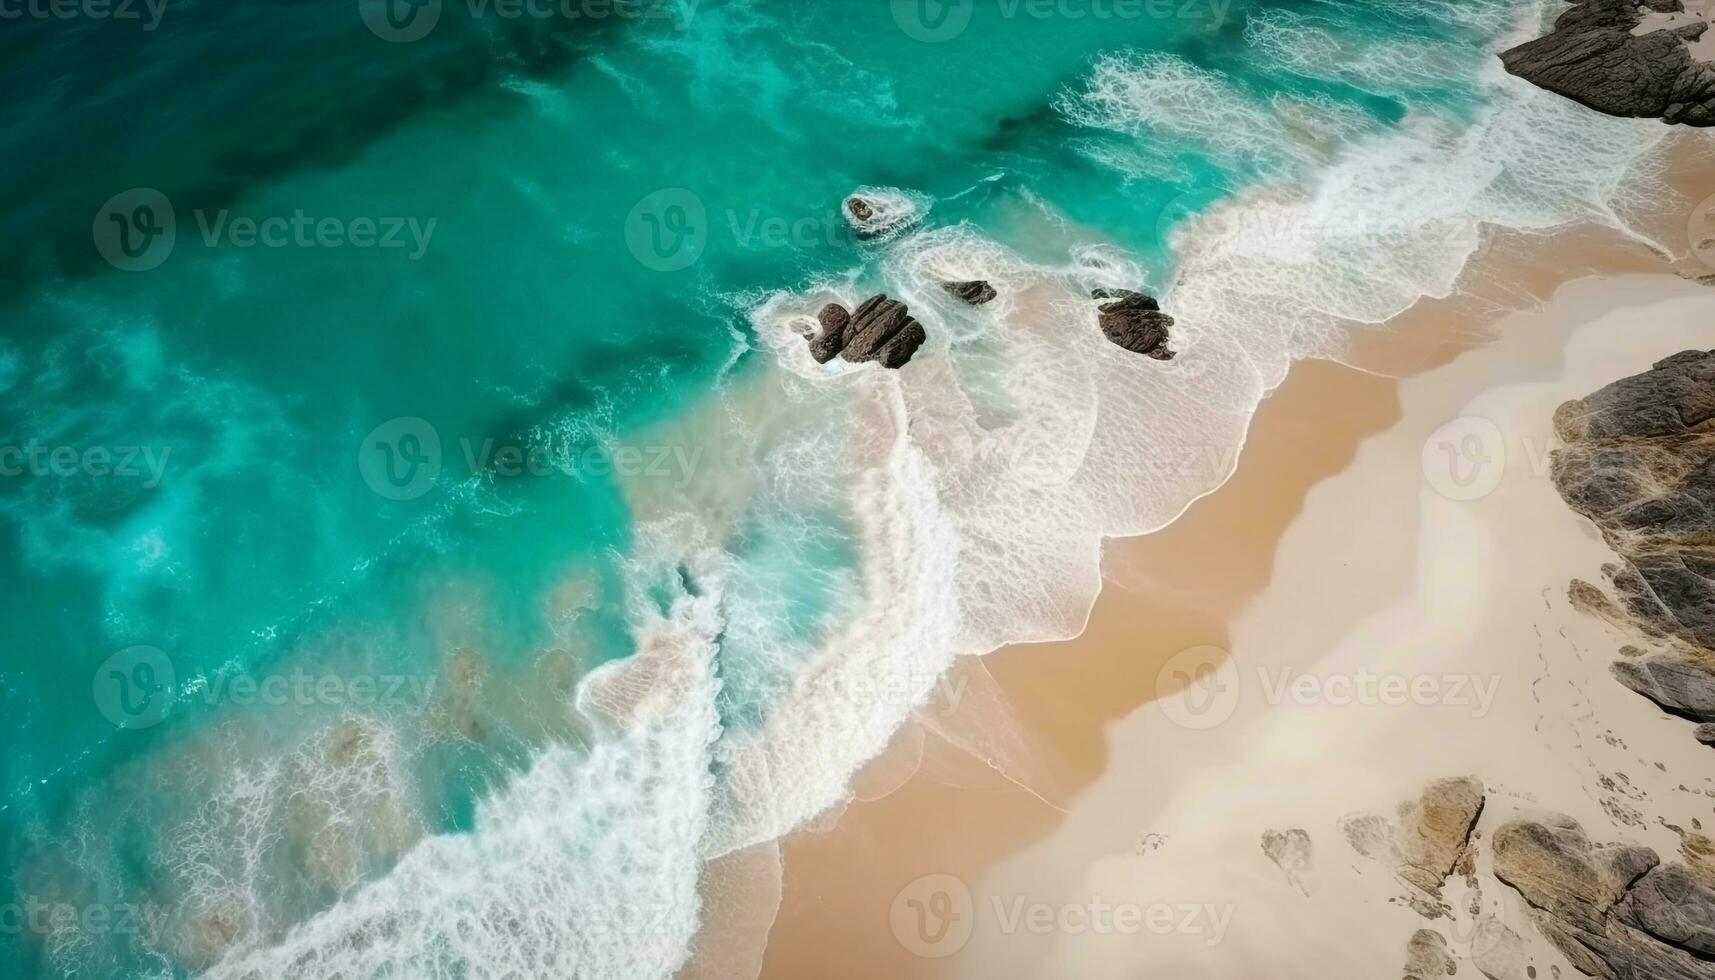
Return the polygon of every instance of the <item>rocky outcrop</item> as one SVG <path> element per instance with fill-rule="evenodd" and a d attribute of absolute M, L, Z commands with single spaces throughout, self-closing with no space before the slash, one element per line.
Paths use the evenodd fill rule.
<path fill-rule="evenodd" d="M 1655 851 L 1637 846 L 1592 844 L 1576 820 L 1555 814 L 1505 823 L 1493 836 L 1493 860 L 1496 877 L 1515 888 L 1528 904 L 1536 926 L 1582 973 L 1611 980 L 1715 980 L 1715 891 L 1683 864 L 1662 865 Z"/>
<path fill-rule="evenodd" d="M 1160 310 L 1159 303 L 1152 297 L 1131 290 L 1095 289 L 1091 297 L 1099 302 L 1099 322 L 1104 335 L 1111 341 L 1122 348 L 1160 360 L 1171 360 L 1176 353 L 1169 349 L 1170 329 L 1175 323 L 1174 319 Z"/>
<path fill-rule="evenodd" d="M 1394 820 L 1371 814 L 1350 815 L 1340 821 L 1341 830 L 1355 850 L 1367 857 L 1389 865 L 1399 877 L 1429 895 L 1439 899 L 1444 880 L 1456 871 L 1469 874 L 1471 836 L 1486 800 L 1482 782 L 1472 776 L 1438 780 L 1427 787 L 1418 799 L 1400 803 Z"/>
<path fill-rule="evenodd" d="M 1456 974 L 1457 964 L 1448 950 L 1446 939 L 1438 933 L 1427 929 L 1418 929 L 1408 941 L 1406 961 L 1403 973 L 1405 980 L 1432 980 Z"/>
<path fill-rule="evenodd" d="M 1715 125 L 1715 67 L 1695 60 L 1689 45 L 1709 28 L 1705 21 L 1635 33 L 1645 22 L 1646 12 L 1632 0 L 1581 0 L 1560 16 L 1549 34 L 1504 52 L 1500 57 L 1509 73 L 1603 113 L 1621 117 L 1650 118 L 1696 126 Z M 1684 10 L 1679 0 L 1656 0 L 1650 5 L 1659 12 Z"/>
<path fill-rule="evenodd" d="M 1702 723 L 1715 723 L 1715 352 L 1686 351 L 1658 362 L 1647 372 L 1618 381 L 1587 397 L 1561 405 L 1554 415 L 1555 432 L 1564 445 L 1553 453 L 1551 471 L 1556 488 L 1569 506 L 1592 521 L 1622 560 L 1603 569 L 1618 598 L 1617 607 L 1589 583 L 1573 582 L 1574 603 L 1602 615 L 1616 607 L 1618 616 L 1669 649 L 1614 664 L 1615 678 L 1670 712 Z"/>
<path fill-rule="evenodd" d="M 905 192 L 891 189 L 863 189 L 845 198 L 842 208 L 844 215 L 855 236 L 861 240 L 884 238 L 914 225 L 922 218 L 922 209 L 914 198 Z"/>
<path fill-rule="evenodd" d="M 1314 856 L 1313 844 L 1307 832 L 1302 829 L 1290 829 L 1285 831 L 1267 830 L 1261 838 L 1261 846 L 1265 856 L 1281 869 L 1291 884 L 1307 897 L 1315 890 L 1313 862 Z"/>
<path fill-rule="evenodd" d="M 943 283 L 943 288 L 953 295 L 974 306 L 984 305 L 997 298 L 998 293 L 988 282 L 980 280 Z"/>
<path fill-rule="evenodd" d="M 810 341 L 811 356 L 820 363 L 826 363 L 837 355 L 852 363 L 875 361 L 890 369 L 896 369 L 906 364 L 927 339 L 926 331 L 909 313 L 907 306 L 878 293 L 850 312 L 837 304 L 827 304 L 819 314 L 820 331 Z"/>

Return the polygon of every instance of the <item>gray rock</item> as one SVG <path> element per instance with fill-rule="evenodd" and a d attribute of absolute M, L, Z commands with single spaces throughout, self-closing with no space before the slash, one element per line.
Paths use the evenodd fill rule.
<path fill-rule="evenodd" d="M 1576 821 L 1559 814 L 1531 820 L 1514 820 L 1494 833 L 1494 872 L 1499 879 L 1515 888 L 1531 908 L 1532 920 L 1546 937 L 1584 974 L 1616 980 L 1715 980 L 1715 967 L 1704 948 L 1715 939 L 1715 896 L 1680 864 L 1662 866 L 1655 852 L 1644 847 L 1592 844 Z"/>
<path fill-rule="evenodd" d="M 1691 661 L 1660 655 L 1653 655 L 1638 660 L 1615 662 L 1610 667 L 1610 672 L 1625 686 L 1651 700 L 1669 712 L 1701 722 L 1715 722 L 1715 675 L 1707 667 Z"/>
<path fill-rule="evenodd" d="M 1315 889 L 1313 861 L 1314 857 L 1314 847 L 1308 833 L 1302 829 L 1291 829 L 1284 831 L 1268 830 L 1262 835 L 1261 844 L 1264 854 L 1282 870 L 1291 884 L 1308 897 Z"/>
<path fill-rule="evenodd" d="M 971 281 L 943 283 L 943 288 L 953 295 L 974 306 L 984 305 L 999 297 L 997 292 L 987 281 L 975 280 Z"/>
<path fill-rule="evenodd" d="M 926 331 L 910 314 L 906 306 L 881 293 L 868 299 L 850 314 L 836 303 L 825 306 L 819 314 L 821 330 L 810 342 L 811 356 L 824 364 L 838 354 L 851 363 L 876 361 L 888 368 L 896 369 L 906 364 L 927 339 Z"/>
<path fill-rule="evenodd" d="M 1402 804 L 1398 811 L 1398 838 L 1402 877 L 1433 895 L 1438 895 L 1443 882 L 1467 856 L 1467 845 L 1483 807 L 1485 797 L 1483 783 L 1473 776 L 1439 780 L 1429 785 L 1419 799 Z"/>
<path fill-rule="evenodd" d="M 1176 354 L 1169 349 L 1170 329 L 1175 323 L 1173 317 L 1161 312 L 1157 300 L 1144 294 L 1128 290 L 1097 289 L 1092 292 L 1092 298 L 1101 301 L 1098 318 L 1103 333 L 1109 340 L 1122 348 L 1160 360 L 1171 360 Z"/>
<path fill-rule="evenodd" d="M 1504 52 L 1500 57 L 1508 72 L 1600 112 L 1621 117 L 1650 118 L 1696 126 L 1715 125 L 1715 68 L 1695 61 L 1687 44 L 1701 36 L 1709 25 L 1701 22 L 1634 35 L 1633 30 L 1643 23 L 1643 11 L 1631 0 L 1581 0 L 1560 16 L 1549 34 Z"/>
<path fill-rule="evenodd" d="M 1653 868 L 1635 884 L 1618 905 L 1617 914 L 1622 921 L 1667 943 L 1707 956 L 1715 956 L 1715 891 L 1699 880 L 1682 864 L 1669 864 Z"/>
<path fill-rule="evenodd" d="M 847 329 L 851 320 L 851 313 L 838 304 L 828 304 L 819 313 L 820 333 L 811 341 L 810 351 L 813 358 L 819 363 L 826 363 L 839 354 L 845 347 Z"/>
<path fill-rule="evenodd" d="M 1400 803 L 1393 820 L 1374 814 L 1361 814 L 1344 817 L 1338 825 L 1349 844 L 1363 856 L 1390 866 L 1401 879 L 1437 899 L 1447 876 L 1470 865 L 1470 838 L 1484 806 L 1484 784 L 1474 777 L 1457 777 L 1432 782 L 1417 799 Z"/>
<path fill-rule="evenodd" d="M 1675 652 L 1615 664 L 1613 672 L 1622 683 L 1670 711 L 1701 722 L 1715 722 L 1715 352 L 1686 351 L 1660 361 L 1644 373 L 1615 382 L 1589 396 L 1560 406 L 1554 417 L 1555 430 L 1564 445 L 1553 453 L 1551 471 L 1557 489 L 1569 506 L 1593 522 L 1622 560 L 1604 568 L 1618 603 L 1597 603 L 1586 585 L 1581 607 L 1609 616 L 1613 611 L 1648 636 L 1674 642 Z"/>
<path fill-rule="evenodd" d="M 1441 977 L 1457 974 L 1457 964 L 1449 952 L 1445 938 L 1437 932 L 1419 928 L 1408 941 L 1406 962 L 1404 970 L 1405 980 L 1437 980 Z"/>

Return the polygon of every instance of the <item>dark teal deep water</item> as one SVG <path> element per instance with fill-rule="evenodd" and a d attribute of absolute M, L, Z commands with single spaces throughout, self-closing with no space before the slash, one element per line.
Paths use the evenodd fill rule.
<path fill-rule="evenodd" d="M 0 445 L 20 450 L 0 484 L 0 727 L 0 836 L 12 922 L 0 920 L 0 972 L 8 976 L 188 975 L 233 949 L 265 945 L 387 870 L 424 835 L 469 833 L 483 801 L 553 745 L 577 753 L 605 736 L 565 707 L 583 673 L 636 652 L 632 557 L 638 487 L 677 489 L 725 440 L 661 441 L 662 427 L 712 412 L 708 395 L 776 369 L 749 316 L 763 295 L 849 277 L 875 282 L 889 246 L 854 239 L 839 204 L 857 186 L 908 188 L 934 202 L 925 228 L 970 227 L 1032 263 L 1064 264 L 1079 246 L 1099 242 L 1136 260 L 1144 288 L 1168 289 L 1177 262 L 1166 236 L 1181 218 L 1257 185 L 1308 181 L 1342 146 L 1383 136 L 1425 110 L 1458 126 L 1485 108 L 1477 78 L 1492 42 L 1518 12 L 1497 0 L 1451 6 L 1176 0 L 1169 16 L 1031 16 L 1016 5 L 980 0 L 957 38 L 931 44 L 885 0 L 650 2 L 651 17 L 507 17 L 448 2 L 426 38 L 394 44 L 365 28 L 357 0 L 167 3 L 158 22 L 27 19 L 0 23 L 0 159 Z M 814 645 L 845 618 L 861 550 L 849 514 L 755 502 L 736 504 L 721 548 L 743 573 L 726 597 L 719 718 L 730 732 L 763 726 L 789 674 L 772 652 Z M 1224 79 L 1220 107 L 1152 89 L 1157 114 L 1105 127 L 1079 115 L 1102 58 L 1154 54 Z M 1280 113 L 1283 98 L 1315 110 L 1317 158 L 1227 112 Z M 138 930 L 38 925 L 27 911 L 55 904 L 148 912 Z M 409 465 L 426 432 L 439 444 L 439 475 Z M 658 580 L 662 612 L 695 578 L 682 571 Z M 1259 44 L 1257 22 L 1296 29 L 1280 49 Z M 358 766 L 348 782 L 321 780 L 322 764 Z M 123 473 L 84 454 L 137 458 Z M 287 685 L 246 696 L 247 678 Z"/>

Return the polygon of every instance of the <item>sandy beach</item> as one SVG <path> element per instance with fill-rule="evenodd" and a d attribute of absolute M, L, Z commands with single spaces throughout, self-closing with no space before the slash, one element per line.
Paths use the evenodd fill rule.
<path fill-rule="evenodd" d="M 1259 412 L 1233 478 L 1161 533 L 1108 544 L 1104 591 L 1082 636 L 1064 643 L 1012 647 L 961 667 L 936 704 L 860 777 L 852 804 L 784 842 L 784 902 L 769 934 L 763 977 L 1241 976 L 1372 977 L 1398 973 L 1410 934 L 1424 924 L 1389 871 L 1355 854 L 1336 829 L 1343 815 L 1387 811 L 1439 776 L 1478 775 L 1490 789 L 1481 831 L 1539 804 L 1580 818 L 1598 840 L 1624 836 L 1671 854 L 1678 839 L 1641 813 L 1708 816 L 1710 780 L 1672 761 L 1701 758 L 1684 728 L 1606 676 L 1621 636 L 1567 605 L 1569 580 L 1594 578 L 1611 555 L 1590 526 L 1562 504 L 1547 476 L 1553 408 L 1675 352 L 1709 345 L 1715 295 L 1650 250 L 1611 233 L 1580 229 L 1552 239 L 1498 239 L 1473 263 L 1456 298 L 1422 303 L 1354 349 L 1349 364 L 1301 362 Z M 1439 923 L 1456 955 L 1479 914 L 1518 921 L 1517 896 L 1494 887 L 1450 900 L 1458 914 Z M 1019 751 L 978 761 L 934 734 L 974 723 L 992 727 L 1004 702 Z M 1315 846 L 1314 874 L 1295 885 L 1260 849 L 1265 830 L 1304 829 Z M 1669 174 L 1689 201 L 1701 198 L 1704 171 L 1682 153 Z M 996 692 L 979 713 L 955 705 L 992 678 Z M 1538 968 L 1565 963 L 1537 941 Z"/>

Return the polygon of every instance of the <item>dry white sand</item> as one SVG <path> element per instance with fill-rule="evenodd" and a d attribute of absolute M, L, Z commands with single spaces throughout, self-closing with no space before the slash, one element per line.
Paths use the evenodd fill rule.
<path fill-rule="evenodd" d="M 1444 932 L 1456 954 L 1468 948 L 1472 922 L 1462 884 L 1448 889 L 1459 916 L 1428 924 L 1398 899 L 1409 891 L 1389 871 L 1356 855 L 1336 829 L 1340 817 L 1360 810 L 1387 813 L 1436 777 L 1473 774 L 1490 787 L 1480 835 L 1526 809 L 1553 809 L 1578 817 L 1594 838 L 1639 841 L 1671 856 L 1679 841 L 1658 819 L 1685 825 L 1712 815 L 1708 755 L 1689 730 L 1608 677 L 1607 666 L 1627 637 L 1569 608 L 1565 588 L 1573 576 L 1595 581 L 1611 555 L 1591 527 L 1562 504 L 1547 475 L 1553 408 L 1682 349 L 1715 345 L 1715 292 L 1667 275 L 1573 282 L 1546 308 L 1508 318 L 1494 343 L 1402 384 L 1403 420 L 1362 445 L 1352 466 L 1315 487 L 1279 545 L 1272 581 L 1231 624 L 1230 654 L 1194 648 L 1162 670 L 1165 689 L 1213 667 L 1213 676 L 1143 707 L 1109 728 L 1110 763 L 1052 834 L 971 880 L 932 879 L 905 889 L 891 912 L 900 939 L 960 977 L 1299 977 L 1334 980 L 1399 976 L 1408 936 L 1422 925 Z M 1306 897 L 1264 855 L 1258 842 L 1266 829 L 1303 828 L 1315 843 L 1314 884 Z M 1533 937 L 1511 891 L 1482 876 L 1483 909 Z M 1558 955 L 1537 942 L 1539 977 L 1553 964 L 1573 976 Z"/>

